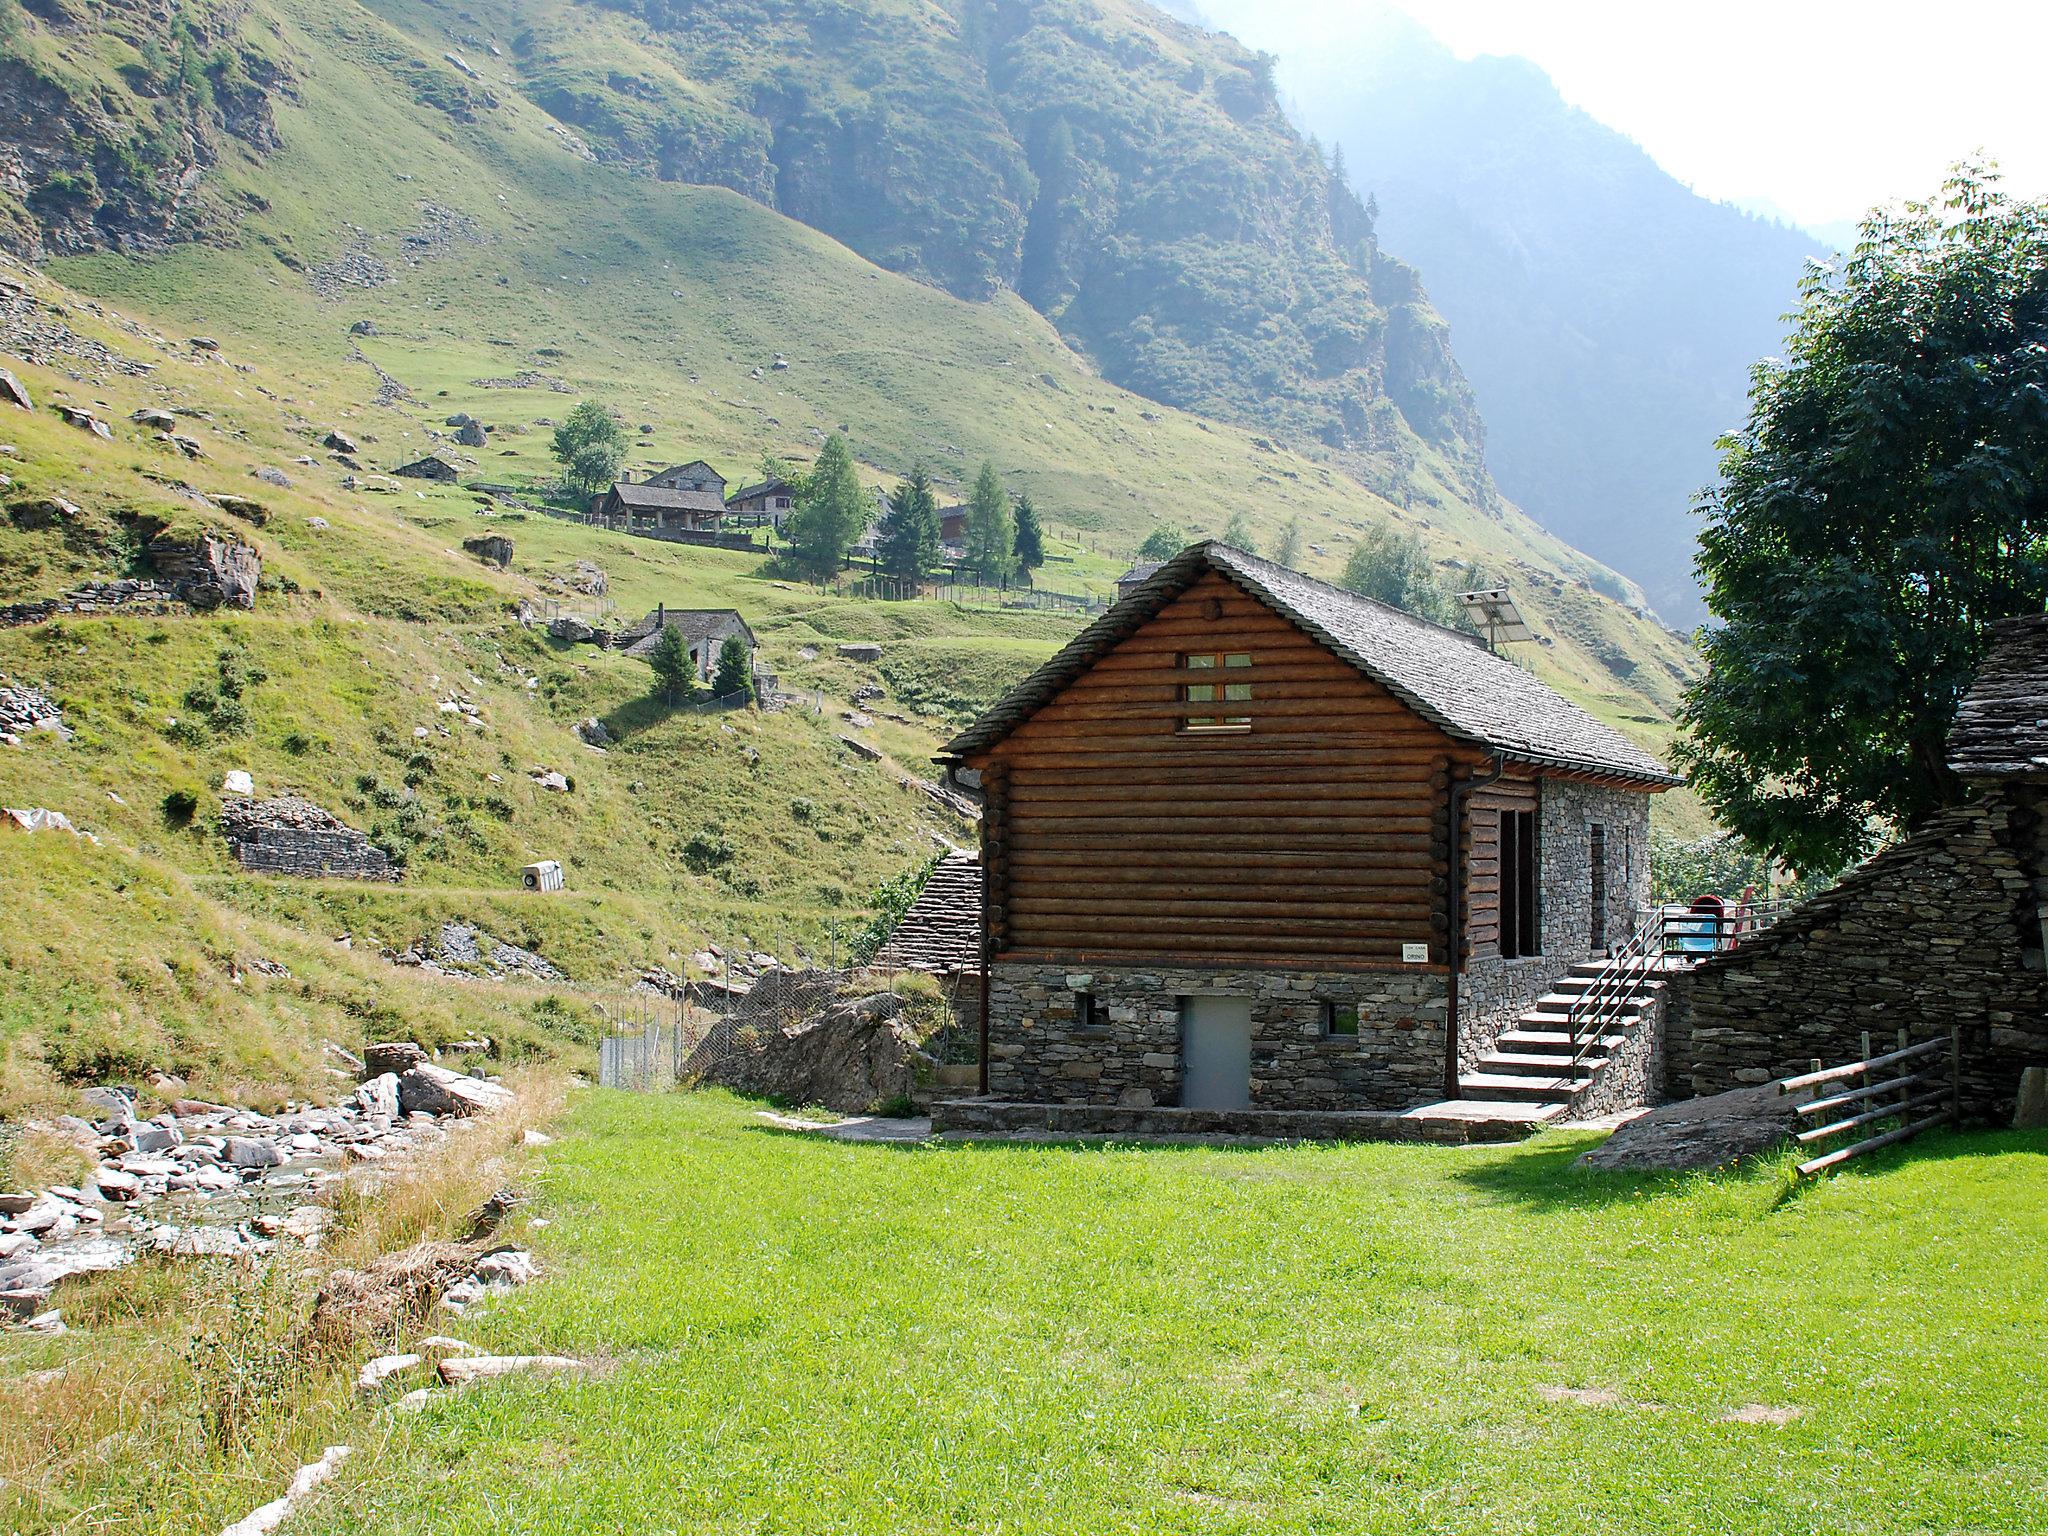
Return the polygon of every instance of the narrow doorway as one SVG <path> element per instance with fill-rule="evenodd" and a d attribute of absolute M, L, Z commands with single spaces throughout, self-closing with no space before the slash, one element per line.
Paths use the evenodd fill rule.
<path fill-rule="evenodd" d="M 1183 1107 L 1215 1109 L 1249 1109 L 1251 1025 L 1249 999 L 1217 996 L 1194 996 L 1182 1000 Z"/>
<path fill-rule="evenodd" d="M 1590 949 L 1595 954 L 1605 953 L 1608 948 L 1607 925 L 1607 866 L 1605 824 L 1593 823 L 1590 827 L 1589 847 L 1591 908 Z"/>

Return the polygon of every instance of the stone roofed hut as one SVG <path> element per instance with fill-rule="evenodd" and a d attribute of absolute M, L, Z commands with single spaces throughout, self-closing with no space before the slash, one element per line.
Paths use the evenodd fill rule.
<path fill-rule="evenodd" d="M 682 634 L 701 682 L 708 684 L 713 677 L 724 642 L 729 636 L 739 635 L 747 647 L 750 676 L 757 657 L 757 639 L 740 613 L 730 609 L 704 610 L 672 609 L 662 604 L 616 636 L 613 644 L 630 656 L 644 660 L 650 659 L 663 629 L 675 629 Z"/>
<path fill-rule="evenodd" d="M 2022 1070 L 2048 1064 L 2048 615 L 1998 621 L 1978 677 L 1961 704 L 1947 748 L 1950 766 L 1972 790 L 1966 802 L 1942 812 L 1765 931 L 1671 982 L 1666 1031 L 1666 1088 L 1675 1096 L 1709 1094 L 1802 1072 L 1815 1057 L 1831 1064 L 1860 1058 L 1864 1030 L 1885 1041 L 1902 1028 L 1916 1041 L 1961 1029 L 1961 1085 L 1965 1116 L 2001 1121 L 2011 1117 Z"/>
<path fill-rule="evenodd" d="M 592 504 L 592 521 L 629 531 L 716 530 L 726 510 L 721 491 L 618 482 Z"/>
<path fill-rule="evenodd" d="M 392 473 L 400 477 L 422 479 L 443 483 L 454 483 L 458 478 L 458 468 L 438 455 L 431 454 L 396 468 Z"/>
<path fill-rule="evenodd" d="M 1401 1110 L 1461 1095 L 1461 1068 L 1571 967 L 1626 941 L 1648 896 L 1649 799 L 1678 781 L 1654 757 L 1474 639 L 1211 541 L 1181 551 L 944 749 L 941 760 L 980 780 L 987 879 L 988 1093 L 1024 1103 L 1249 1110 Z"/>

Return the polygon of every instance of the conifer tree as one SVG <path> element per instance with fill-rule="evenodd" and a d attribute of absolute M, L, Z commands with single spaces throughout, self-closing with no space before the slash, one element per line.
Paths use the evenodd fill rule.
<path fill-rule="evenodd" d="M 967 567 L 985 582 L 993 583 L 1001 580 L 1009 570 L 1014 542 L 1014 529 L 1010 501 L 992 464 L 984 461 L 969 499 L 966 521 Z"/>
<path fill-rule="evenodd" d="M 693 699 L 698 691 L 698 672 L 685 640 L 677 628 L 665 625 L 652 650 L 650 661 L 661 697 L 670 705 L 685 703 Z"/>
<path fill-rule="evenodd" d="M 925 466 L 919 462 L 889 500 L 877 532 L 877 555 L 884 572 L 900 581 L 918 583 L 938 558 L 940 543 L 940 518 L 930 476 Z"/>
<path fill-rule="evenodd" d="M 736 696 L 752 699 L 753 689 L 749 651 L 744 640 L 737 634 L 727 636 L 721 646 L 712 685 L 713 694 L 722 699 L 730 699 Z"/>
<path fill-rule="evenodd" d="M 1044 535 L 1035 507 L 1026 493 L 1019 493 L 1015 499 L 1014 515 L 1015 529 L 1012 547 L 1016 565 L 1028 577 L 1045 563 Z"/>
<path fill-rule="evenodd" d="M 872 502 L 857 480 L 850 451 L 841 435 L 829 437 L 810 473 L 799 478 L 794 499 L 796 504 L 785 525 L 785 535 L 797 564 L 816 581 L 829 581 L 843 567 L 848 550 L 864 531 Z"/>

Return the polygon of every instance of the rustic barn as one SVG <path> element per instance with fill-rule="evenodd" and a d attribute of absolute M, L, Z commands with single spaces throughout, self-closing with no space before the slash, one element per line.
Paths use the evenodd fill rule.
<path fill-rule="evenodd" d="M 717 529 L 725 511 L 723 496 L 713 490 L 680 489 L 636 483 L 618 482 L 592 504 L 592 521 L 628 531 L 658 532 L 676 529 L 684 530 Z"/>
<path fill-rule="evenodd" d="M 396 468 L 392 473 L 400 477 L 422 479 L 444 483 L 454 483 L 458 477 L 458 471 L 455 466 L 437 455 L 429 455 Z"/>
<path fill-rule="evenodd" d="M 1988 656 L 1962 705 L 1949 742 L 1949 765 L 1971 790 L 1965 802 L 1939 814 L 1762 933 L 1672 979 L 1665 1034 L 1667 1087 L 1675 1097 L 1714 1093 L 1802 1072 L 1815 1057 L 1830 1063 L 1862 1058 L 1865 1032 L 1887 1042 L 1901 1029 L 1918 1041 L 1961 1030 L 1960 1081 L 1965 1114 L 1999 1121 L 2011 1117 L 2021 1073 L 2029 1066 L 2048 1066 L 2048 615 L 1996 623 Z"/>
<path fill-rule="evenodd" d="M 1284 1110 L 1400 1109 L 1439 1100 L 1506 1098 L 1544 1107 L 1552 1070 L 1518 1086 L 1494 1038 L 1573 970 L 1628 937 L 1647 898 L 1649 796 L 1677 781 L 1654 757 L 1476 640 L 1211 541 L 1180 552 L 949 745 L 941 759 L 985 793 L 987 1091 L 999 1101 Z"/>
<path fill-rule="evenodd" d="M 616 635 L 614 643 L 628 655 L 643 660 L 650 658 L 664 628 L 681 632 L 701 681 L 709 684 L 716 669 L 723 644 L 728 637 L 738 635 L 746 645 L 751 674 L 757 654 L 757 640 L 742 616 L 734 609 L 707 610 L 671 609 L 661 605 Z"/>

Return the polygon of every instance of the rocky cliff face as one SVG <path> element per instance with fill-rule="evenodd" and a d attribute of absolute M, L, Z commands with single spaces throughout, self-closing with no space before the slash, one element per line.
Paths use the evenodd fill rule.
<path fill-rule="evenodd" d="M 231 142 L 260 154 L 278 147 L 271 98 L 290 87 L 285 67 L 244 37 L 246 7 L 231 5 L 208 11 L 126 0 L 91 7 L 82 0 L 32 0 L 0 6 L 0 245 L 28 260 L 92 250 L 150 251 L 205 232 L 206 220 L 198 195 L 201 179 Z"/>
<path fill-rule="evenodd" d="M 650 22 L 668 50 L 662 63 L 602 78 L 573 66 L 566 26 L 528 28 L 529 95 L 588 134 L 598 155 L 732 187 L 837 238 L 877 263 L 974 300 L 1011 288 L 1051 319 L 1117 383 L 1165 402 L 1344 448 L 1387 449 L 1406 426 L 1476 467 L 1481 430 L 1471 397 L 1415 273 L 1380 252 L 1371 216 L 1318 150 L 1291 129 L 1275 102 L 1269 61 L 1133 0 L 959 0 L 910 15 L 869 0 L 818 8 L 749 1 L 596 0 Z"/>

